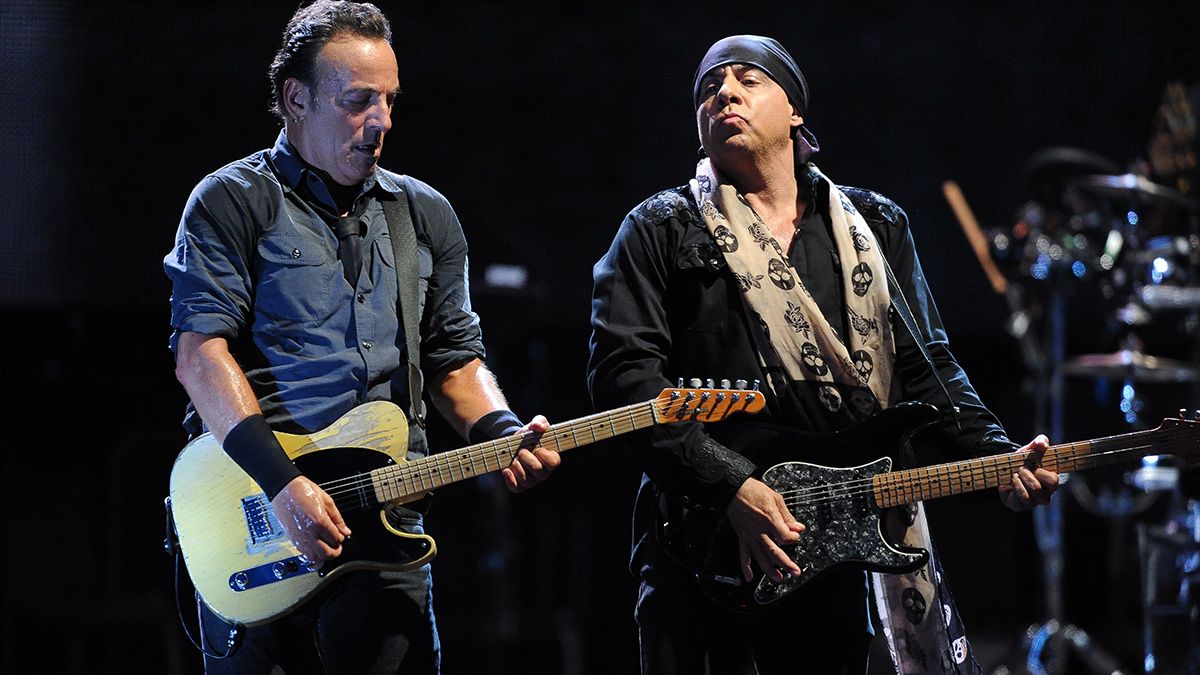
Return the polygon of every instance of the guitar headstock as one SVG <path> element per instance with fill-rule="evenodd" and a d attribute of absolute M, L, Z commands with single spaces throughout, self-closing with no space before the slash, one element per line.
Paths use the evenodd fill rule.
<path fill-rule="evenodd" d="M 1166 418 L 1154 432 L 1155 446 L 1156 452 L 1177 456 L 1189 465 L 1200 464 L 1200 411 L 1189 420 L 1185 410 L 1181 410 L 1179 418 Z"/>
<path fill-rule="evenodd" d="M 701 422 L 713 422 L 720 421 L 735 413 L 745 413 L 752 414 L 760 412 L 765 404 L 765 397 L 762 392 L 756 390 L 705 388 L 680 388 L 665 388 L 656 398 L 654 402 L 655 414 L 659 423 L 694 421 Z"/>

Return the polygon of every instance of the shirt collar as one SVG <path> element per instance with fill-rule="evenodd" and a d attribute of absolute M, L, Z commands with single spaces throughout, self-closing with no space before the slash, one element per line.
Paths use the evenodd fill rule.
<path fill-rule="evenodd" d="M 285 130 L 281 130 L 273 147 L 269 152 L 270 159 L 275 168 L 277 174 L 289 189 L 310 194 L 318 200 L 332 204 L 332 200 L 323 181 L 301 157 L 293 144 L 287 139 Z M 366 194 L 377 186 L 390 193 L 397 193 L 402 189 L 393 178 L 386 172 L 377 168 L 363 183 L 361 194 Z"/>

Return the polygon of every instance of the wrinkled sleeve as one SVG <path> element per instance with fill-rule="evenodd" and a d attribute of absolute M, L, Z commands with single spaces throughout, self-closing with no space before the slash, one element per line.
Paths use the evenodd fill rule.
<path fill-rule="evenodd" d="M 458 217 L 447 199 L 428 185 L 410 178 L 409 184 L 414 202 L 413 214 L 418 235 L 426 238 L 432 254 L 432 265 L 425 294 L 425 304 L 421 319 L 421 368 L 427 379 L 431 380 L 446 371 L 462 366 L 476 358 L 485 359 L 485 353 L 479 319 L 472 309 L 468 281 L 469 270 L 467 241 Z"/>
<path fill-rule="evenodd" d="M 682 227 L 671 217 L 667 223 L 648 223 L 633 212 L 624 220 L 608 252 L 595 264 L 588 383 L 594 406 L 603 410 L 654 399 L 663 389 L 674 386 L 665 375 L 672 342 L 666 292 Z M 701 423 L 683 422 L 652 427 L 627 437 L 642 468 L 658 487 L 669 494 L 692 499 L 714 508 L 724 508 L 755 467 L 750 461 L 707 436 Z"/>
<path fill-rule="evenodd" d="M 174 247 L 164 260 L 164 269 L 172 284 L 171 308 L 173 332 L 170 343 L 172 350 L 176 350 L 179 333 L 187 331 L 219 336 L 233 340 L 245 326 L 250 312 L 252 293 L 251 269 L 255 246 L 256 216 L 235 182 L 210 175 L 194 189 L 188 200 L 176 235 Z"/>
<path fill-rule="evenodd" d="M 1017 447 L 1007 436 L 998 419 L 985 407 L 967 376 L 951 352 L 948 337 L 921 267 L 907 216 L 899 206 L 885 198 L 879 197 L 877 207 L 883 226 L 889 262 L 914 318 L 919 335 L 939 377 L 930 370 L 912 335 L 904 327 L 899 317 L 895 318 L 896 330 L 897 365 L 905 400 L 917 400 L 930 403 L 948 413 L 936 430 L 961 453 L 978 456 L 1009 451 Z M 947 396 L 958 409 L 957 417 L 953 414 Z"/>

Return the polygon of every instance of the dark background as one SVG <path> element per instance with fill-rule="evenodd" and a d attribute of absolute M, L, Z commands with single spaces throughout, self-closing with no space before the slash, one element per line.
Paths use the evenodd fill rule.
<path fill-rule="evenodd" d="M 904 205 L 957 354 L 983 396 L 1019 440 L 1035 434 L 1033 389 L 1005 324 L 1005 300 L 992 292 L 940 190 L 943 180 L 957 180 L 984 227 L 1008 228 L 1029 194 L 1021 169 L 1039 149 L 1065 145 L 1101 154 L 1123 170 L 1142 159 L 1166 82 L 1200 80 L 1200 5 L 1194 2 L 1013 1 L 990 6 L 945 2 L 862 5 L 746 1 L 721 5 L 601 3 L 569 7 L 473 2 L 379 3 L 392 20 L 403 91 L 382 164 L 432 183 L 454 203 L 471 244 L 474 297 L 495 369 L 516 411 L 561 421 L 591 412 L 584 384 L 592 264 L 605 251 L 623 215 L 646 196 L 691 177 L 697 144 L 689 91 L 694 68 L 709 44 L 725 35 L 750 32 L 777 37 L 801 63 L 812 92 L 808 122 L 825 148 L 817 163 L 838 182 L 877 189 Z M 92 3 L 6 1 L 0 7 L 0 319 L 7 387 L 3 460 L 4 552 L 0 568 L 0 670 L 192 672 L 199 662 L 175 614 L 172 562 L 161 552 L 163 498 L 173 457 L 185 441 L 179 423 L 184 402 L 167 347 L 169 287 L 161 268 L 190 188 L 209 171 L 272 143 L 279 126 L 268 112 L 266 69 L 295 2 Z M 628 515 L 639 472 L 618 447 L 603 444 L 569 454 L 554 481 L 514 498 L 484 479 L 442 491 L 429 518 L 441 552 L 434 566 L 446 673 L 622 673 L 636 670 L 633 581 L 627 573 Z M 1020 660 L 1023 629 L 1047 617 L 1031 515 L 1007 513 L 990 491 L 929 504 L 935 532 L 970 635 L 986 669 Z M 1131 518 L 1097 517 L 1066 502 L 1066 614 L 1133 668 L 1140 666 L 1137 560 L 1131 556 Z M 1127 431 L 1109 383 L 1076 380 L 1067 387 L 1065 441 Z M 1145 418 L 1154 422 L 1196 398 L 1184 389 L 1161 385 L 1144 389 Z M 482 273 L 491 264 L 524 265 L 532 283 L 520 293 L 487 286 Z M 1068 325 L 1071 350 L 1108 351 L 1113 345 L 1085 319 Z M 1071 310 L 1095 317 L 1105 311 L 1084 291 Z M 463 443 L 439 425 L 433 440 L 447 449 Z"/>

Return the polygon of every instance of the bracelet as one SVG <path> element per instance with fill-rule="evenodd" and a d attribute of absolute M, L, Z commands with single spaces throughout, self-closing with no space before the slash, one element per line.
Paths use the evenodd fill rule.
<path fill-rule="evenodd" d="M 239 467 L 262 487 L 268 498 L 272 499 L 292 480 L 302 473 L 291 461 L 270 428 L 263 415 L 258 414 L 248 417 L 239 423 L 228 433 L 223 444 L 223 448 Z"/>
<path fill-rule="evenodd" d="M 512 411 L 505 409 L 500 409 L 487 413 L 473 424 L 468 433 L 468 442 L 477 443 L 509 436 L 520 430 L 524 425 Z"/>

